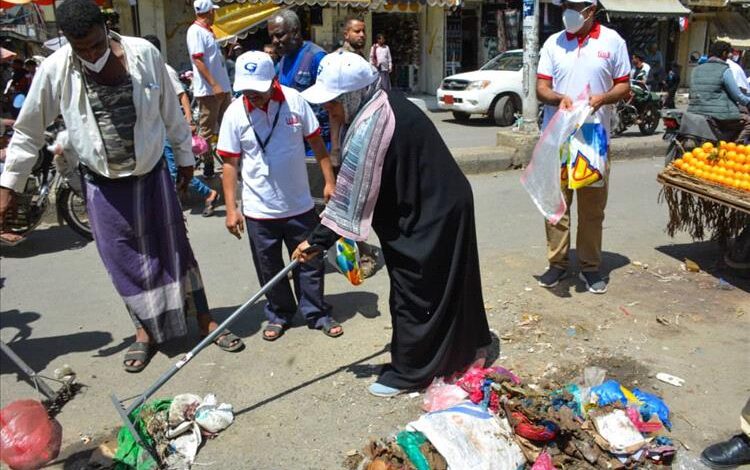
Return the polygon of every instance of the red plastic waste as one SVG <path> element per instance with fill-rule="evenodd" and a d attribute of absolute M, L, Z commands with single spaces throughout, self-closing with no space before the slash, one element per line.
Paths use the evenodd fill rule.
<path fill-rule="evenodd" d="M 546 450 L 539 455 L 531 469 L 532 470 L 556 470 L 556 468 L 553 464 L 552 458 Z"/>
<path fill-rule="evenodd" d="M 0 460 L 15 470 L 27 470 L 38 469 L 58 456 L 60 449 L 62 437 L 62 428 L 59 422 L 49 418 L 46 410 L 42 404 L 34 400 L 19 400 L 11 403 L 4 408 L 0 409 Z"/>

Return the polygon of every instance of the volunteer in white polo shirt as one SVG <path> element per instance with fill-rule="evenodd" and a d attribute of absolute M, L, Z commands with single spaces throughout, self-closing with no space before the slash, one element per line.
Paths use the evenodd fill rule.
<path fill-rule="evenodd" d="M 541 51 L 537 74 L 537 95 L 546 106 L 543 127 L 547 124 L 557 108 L 570 109 L 574 102 L 588 95 L 588 100 L 609 133 L 612 106 L 630 93 L 629 77 L 631 66 L 625 42 L 615 31 L 599 24 L 595 19 L 597 0 L 566 0 L 561 3 L 565 30 L 551 36 L 545 43 Z M 601 260 L 602 226 L 607 199 L 608 188 L 606 184 L 602 187 L 586 187 L 577 190 L 578 224 L 576 247 L 581 270 L 580 278 L 584 281 L 588 290 L 593 293 L 606 293 L 607 283 L 599 272 Z M 549 268 L 538 280 L 543 287 L 553 287 L 565 276 L 569 266 L 568 254 L 570 246 L 570 208 L 573 197 L 573 190 L 563 189 L 569 212 L 555 225 L 546 222 Z"/>
<path fill-rule="evenodd" d="M 219 8 L 210 0 L 195 0 L 193 5 L 197 20 L 187 29 L 187 44 L 193 67 L 193 93 L 199 103 L 199 134 L 209 142 L 215 143 L 222 117 L 231 101 L 231 85 L 222 54 L 211 27 L 214 21 L 214 10 Z M 205 163 L 204 174 L 209 177 L 213 175 L 213 157 L 208 157 Z"/>
<path fill-rule="evenodd" d="M 241 55 L 236 61 L 234 89 L 244 95 L 231 104 L 222 121 L 217 151 L 224 159 L 223 183 L 227 209 L 226 226 L 230 233 L 240 238 L 246 222 L 254 264 L 260 283 L 265 284 L 283 268 L 282 243 L 291 253 L 319 223 L 310 192 L 306 171 L 304 139 L 309 143 L 320 165 L 325 181 L 324 196 L 327 201 L 335 189 L 335 180 L 329 156 L 320 133 L 320 127 L 313 111 L 296 90 L 279 85 L 272 60 L 267 53 L 252 51 Z M 335 337 L 342 335 L 344 330 L 330 315 L 331 308 L 324 300 L 324 264 L 322 258 L 295 269 L 294 274 L 296 301 L 288 281 L 279 283 L 268 292 L 265 310 L 268 321 L 262 337 L 270 341 L 278 339 L 288 327 L 298 309 L 311 328 L 320 329 L 328 336 Z M 237 208 L 235 197 L 240 162 L 242 170 L 242 214 Z"/>

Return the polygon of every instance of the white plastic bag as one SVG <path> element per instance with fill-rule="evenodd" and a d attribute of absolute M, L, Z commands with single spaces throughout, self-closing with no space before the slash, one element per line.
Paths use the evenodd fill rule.
<path fill-rule="evenodd" d="M 534 203 L 547 220 L 554 224 L 558 223 L 566 211 L 567 207 L 561 191 L 561 184 L 562 172 L 566 172 L 567 154 L 563 155 L 567 150 L 567 144 L 570 138 L 591 113 L 591 109 L 586 100 L 575 103 L 573 109 L 569 111 L 558 110 L 549 122 L 534 149 L 531 160 L 521 177 L 521 183 L 530 195 Z"/>
<path fill-rule="evenodd" d="M 195 411 L 195 422 L 204 430 L 212 434 L 215 434 L 225 429 L 233 423 L 233 409 L 231 404 L 224 403 L 218 404 L 215 395 L 209 393 L 203 400 L 201 404 Z"/>
<path fill-rule="evenodd" d="M 418 420 L 409 424 L 406 429 L 422 432 L 445 459 L 450 470 L 515 470 L 522 466 L 526 461 L 520 448 L 514 440 L 510 426 L 505 419 L 501 419 L 478 406 L 467 402 L 445 410 L 422 415 Z"/>

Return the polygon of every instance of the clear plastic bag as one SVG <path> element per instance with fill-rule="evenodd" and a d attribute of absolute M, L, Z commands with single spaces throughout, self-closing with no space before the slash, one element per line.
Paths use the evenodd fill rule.
<path fill-rule="evenodd" d="M 425 393 L 422 410 L 429 412 L 438 411 L 449 408 L 465 400 L 469 395 L 464 389 L 457 385 L 446 383 L 443 378 L 436 378 L 428 388 Z"/>
<path fill-rule="evenodd" d="M 534 149 L 531 160 L 521 177 L 521 182 L 544 217 L 551 223 L 556 224 L 566 212 L 567 207 L 561 191 L 561 179 L 563 174 L 567 174 L 567 154 L 563 155 L 567 150 L 569 139 L 590 114 L 591 110 L 586 101 L 580 101 L 569 111 L 558 110 L 548 124 Z"/>

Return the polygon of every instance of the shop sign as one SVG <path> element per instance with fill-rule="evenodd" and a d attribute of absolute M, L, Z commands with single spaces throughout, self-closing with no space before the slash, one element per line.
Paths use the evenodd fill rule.
<path fill-rule="evenodd" d="M 535 0 L 523 0 L 523 16 L 524 18 L 531 17 L 534 15 L 534 8 Z"/>

